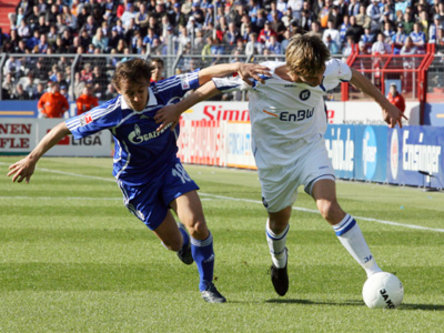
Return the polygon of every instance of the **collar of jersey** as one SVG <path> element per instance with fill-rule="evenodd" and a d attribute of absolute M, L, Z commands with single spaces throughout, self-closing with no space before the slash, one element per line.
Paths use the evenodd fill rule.
<path fill-rule="evenodd" d="M 141 112 L 145 111 L 151 107 L 157 105 L 157 100 L 151 88 L 149 86 L 148 89 L 149 97 L 148 102 L 144 109 Z M 122 110 L 124 109 L 128 109 L 134 111 L 126 102 L 122 95 L 120 96 L 121 100 L 121 106 Z"/>

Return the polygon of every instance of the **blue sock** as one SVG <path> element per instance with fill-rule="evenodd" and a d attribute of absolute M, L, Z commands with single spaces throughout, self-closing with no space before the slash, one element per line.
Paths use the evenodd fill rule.
<path fill-rule="evenodd" d="M 197 240 L 191 237 L 191 250 L 193 258 L 196 263 L 199 273 L 200 277 L 200 281 L 199 286 L 200 291 L 206 290 L 208 286 L 212 283 L 213 278 L 214 262 L 213 239 L 211 232 L 206 240 Z"/>
<path fill-rule="evenodd" d="M 179 231 L 181 232 L 183 239 L 183 244 L 182 248 L 186 247 L 189 243 L 190 239 L 190 237 L 187 232 L 185 228 L 182 224 L 179 224 Z"/>

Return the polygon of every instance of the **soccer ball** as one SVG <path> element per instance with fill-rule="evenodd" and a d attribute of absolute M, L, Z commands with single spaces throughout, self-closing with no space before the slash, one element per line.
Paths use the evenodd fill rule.
<path fill-rule="evenodd" d="M 401 281 L 394 275 L 387 272 L 378 272 L 369 277 L 364 284 L 362 292 L 364 303 L 370 308 L 394 308 L 400 305 L 403 299 L 404 291 Z"/>

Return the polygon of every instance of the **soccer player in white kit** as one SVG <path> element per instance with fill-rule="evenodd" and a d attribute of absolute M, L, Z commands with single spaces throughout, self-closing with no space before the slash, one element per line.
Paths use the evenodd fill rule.
<path fill-rule="evenodd" d="M 286 62 L 269 62 L 261 63 L 270 69 L 271 76 L 263 79 L 263 83 L 255 81 L 249 86 L 239 78 L 214 79 L 177 104 L 159 111 L 155 117 L 162 127 L 177 120 L 181 113 L 197 102 L 215 94 L 219 91 L 226 91 L 234 89 L 249 89 L 249 106 L 252 130 L 252 147 L 260 179 L 264 205 L 268 213 L 266 225 L 266 237 L 272 258 L 271 279 L 276 292 L 282 296 L 286 294 L 288 287 L 286 236 L 288 232 L 292 205 L 295 201 L 298 187 L 302 184 L 306 192 L 312 196 L 321 214 L 331 225 L 341 243 L 366 272 L 367 276 L 380 271 L 355 219 L 341 209 L 336 198 L 335 179 L 334 172 L 326 150 L 324 135 L 327 125 L 323 96 L 341 82 L 347 81 L 374 99 L 382 108 L 385 121 L 392 127 L 401 123 L 402 112 L 394 106 L 363 75 L 336 59 L 329 60 L 331 54 L 319 38 L 311 34 L 293 36 L 286 52 Z"/>

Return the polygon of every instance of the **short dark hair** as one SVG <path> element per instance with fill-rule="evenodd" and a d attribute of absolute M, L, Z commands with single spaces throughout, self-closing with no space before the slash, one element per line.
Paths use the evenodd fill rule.
<path fill-rule="evenodd" d="M 135 58 L 122 62 L 117 66 L 116 70 L 112 79 L 112 83 L 116 89 L 120 90 L 121 82 L 124 81 L 143 83 L 146 81 L 148 84 L 153 68 L 153 66 L 143 59 L 139 58 Z"/>

